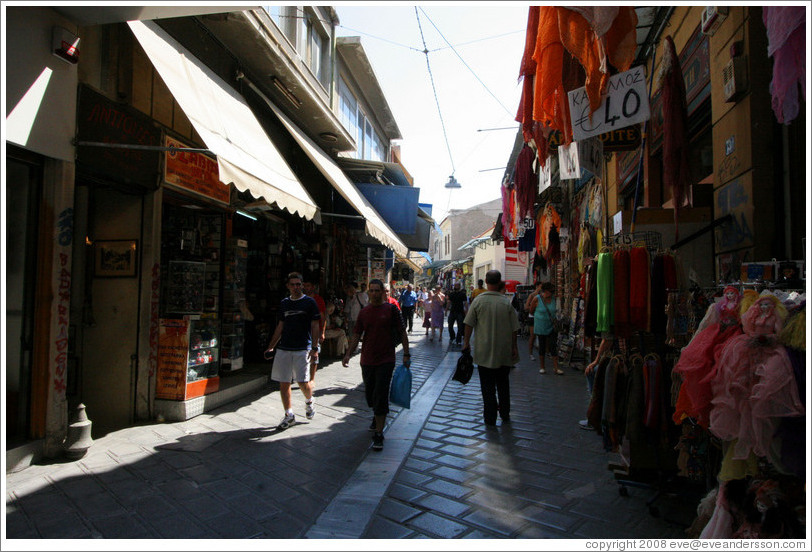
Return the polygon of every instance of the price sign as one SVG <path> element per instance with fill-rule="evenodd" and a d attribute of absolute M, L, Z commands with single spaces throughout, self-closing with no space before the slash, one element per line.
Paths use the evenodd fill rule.
<path fill-rule="evenodd" d="M 575 179 L 581 177 L 581 170 L 578 153 L 578 142 L 572 142 L 568 145 L 563 145 L 558 147 L 559 163 L 559 173 L 561 179 Z"/>
<path fill-rule="evenodd" d="M 646 87 L 645 70 L 644 66 L 639 66 L 610 77 L 606 92 L 598 109 L 590 115 L 590 107 L 585 86 L 568 93 L 574 140 L 581 140 L 645 121 L 650 118 L 650 109 Z"/>
<path fill-rule="evenodd" d="M 552 184 L 552 177 L 551 170 L 552 160 L 552 156 L 548 156 L 544 165 L 539 172 L 539 193 L 543 192 L 546 189 Z"/>

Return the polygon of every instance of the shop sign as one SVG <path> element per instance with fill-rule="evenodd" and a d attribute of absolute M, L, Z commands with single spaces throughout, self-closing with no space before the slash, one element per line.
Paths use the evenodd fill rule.
<path fill-rule="evenodd" d="M 611 76 L 599 107 L 590 115 L 590 104 L 584 87 L 569 91 L 568 96 L 574 140 L 581 140 L 614 130 L 624 128 L 648 120 L 650 113 L 644 66 L 637 66 L 627 71 Z"/>
<path fill-rule="evenodd" d="M 217 161 L 213 158 L 199 152 L 173 151 L 167 151 L 165 155 L 164 174 L 164 181 L 168 184 L 185 189 L 226 204 L 230 203 L 230 187 L 219 180 L 219 171 Z M 187 148 L 191 146 L 166 135 L 164 142 L 165 147 L 182 148 Z"/>
<path fill-rule="evenodd" d="M 157 148 L 161 143 L 161 131 L 148 116 L 126 105 L 115 102 L 86 86 L 80 86 L 77 110 L 77 141 L 139 146 L 153 146 Z M 156 189 L 158 182 L 160 155 L 158 150 L 133 149 L 99 146 L 85 146 L 78 145 L 76 149 L 77 165 L 81 171 L 97 177 L 127 184 L 133 184 L 152 190 Z"/>
<path fill-rule="evenodd" d="M 641 132 L 640 125 L 636 124 L 622 129 L 618 129 L 598 135 L 598 139 L 603 143 L 603 148 L 605 153 L 635 150 L 641 145 Z M 548 149 L 552 151 L 556 150 L 563 141 L 563 134 L 560 130 L 555 130 L 550 133 L 548 140 Z"/>
<path fill-rule="evenodd" d="M 161 319 L 158 341 L 158 363 L 156 375 L 156 399 L 185 400 L 188 344 L 188 321 L 184 319 Z"/>
<path fill-rule="evenodd" d="M 581 173 L 578 152 L 578 142 L 572 142 L 568 145 L 563 145 L 558 148 L 559 162 L 559 172 L 561 179 L 575 179 L 580 177 Z"/>

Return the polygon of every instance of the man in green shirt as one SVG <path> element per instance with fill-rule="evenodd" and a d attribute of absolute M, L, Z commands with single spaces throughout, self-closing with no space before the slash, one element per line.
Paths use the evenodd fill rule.
<path fill-rule="evenodd" d="M 470 344 L 472 333 L 474 337 L 473 361 L 477 364 L 483 401 L 485 426 L 495 426 L 498 412 L 503 424 L 510 421 L 510 403 L 509 374 L 512 366 L 519 360 L 517 338 L 519 323 L 514 311 L 505 295 L 498 291 L 501 280 L 501 273 L 497 270 L 487 271 L 485 279 L 487 290 L 479 295 L 471 304 L 464 320 L 465 330 L 462 351 L 470 350 Z"/>

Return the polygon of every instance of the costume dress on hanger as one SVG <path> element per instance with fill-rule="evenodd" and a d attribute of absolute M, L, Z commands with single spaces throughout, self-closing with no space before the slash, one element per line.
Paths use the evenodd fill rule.
<path fill-rule="evenodd" d="M 715 372 L 715 366 L 725 344 L 730 339 L 742 333 L 739 321 L 739 307 L 740 295 L 734 287 L 727 287 L 722 298 L 709 307 L 703 323 L 708 322 L 683 349 L 673 371 L 683 377 L 673 420 L 677 424 L 681 424 L 685 416 L 695 419 L 698 424 L 705 428 L 709 426 L 709 417 L 713 395 L 710 382 Z"/>
<path fill-rule="evenodd" d="M 758 298 L 742 317 L 742 325 L 745 333 L 731 339 L 724 348 L 717 364 L 717 371 L 711 383 L 713 395 L 709 430 L 723 441 L 736 441 L 731 459 L 744 461 L 752 451 L 757 456 L 770 457 L 773 439 L 781 417 L 800 416 L 804 414 L 791 364 L 784 347 L 777 342 L 777 334 L 781 331 L 786 311 L 775 296 L 768 294 Z"/>

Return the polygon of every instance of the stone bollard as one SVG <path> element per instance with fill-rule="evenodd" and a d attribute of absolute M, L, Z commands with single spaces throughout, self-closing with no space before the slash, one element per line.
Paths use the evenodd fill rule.
<path fill-rule="evenodd" d="M 64 444 L 66 456 L 72 460 L 77 460 L 82 458 L 92 444 L 91 429 L 92 423 L 87 417 L 84 404 L 80 403 L 76 408 L 72 416 L 72 422 L 68 427 L 66 439 Z"/>

